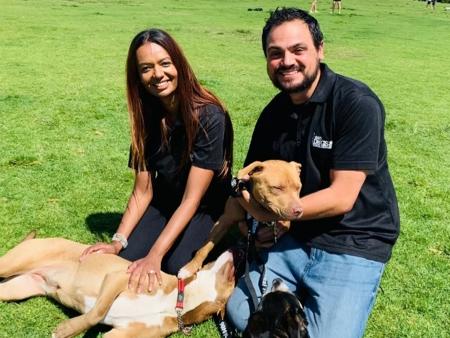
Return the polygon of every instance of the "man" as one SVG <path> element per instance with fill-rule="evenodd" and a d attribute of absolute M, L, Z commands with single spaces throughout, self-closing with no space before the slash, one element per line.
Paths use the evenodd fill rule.
<path fill-rule="evenodd" d="M 273 279 L 282 278 L 295 293 L 301 294 L 308 322 L 308 330 L 312 338 L 347 337 L 362 337 L 374 301 L 383 271 L 399 233 L 399 213 L 394 188 L 388 169 L 384 129 L 385 112 L 382 103 L 368 87 L 360 82 L 336 74 L 321 62 L 324 57 L 322 33 L 316 20 L 306 12 L 293 8 L 283 8 L 273 11 L 262 32 L 262 45 L 267 61 L 267 71 L 272 82 L 281 91 L 265 108 L 257 121 L 245 163 L 246 165 L 256 160 L 279 159 L 301 162 L 303 216 L 299 220 L 291 223 L 290 229 L 269 248 L 259 251 L 264 264 L 264 274 L 256 265 L 251 266 L 250 279 L 259 296 L 262 284 L 270 286 Z M 228 319 L 241 331 L 245 328 L 252 306 L 246 281 L 241 279 L 228 303 Z M 243 207 L 258 220 L 265 220 L 267 215 L 256 207 L 247 193 L 240 200 Z"/>

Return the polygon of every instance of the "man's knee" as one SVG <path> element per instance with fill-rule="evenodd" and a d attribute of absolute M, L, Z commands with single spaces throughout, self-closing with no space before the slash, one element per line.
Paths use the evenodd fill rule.
<path fill-rule="evenodd" d="M 236 288 L 231 296 L 228 301 L 227 306 L 227 317 L 230 322 L 238 331 L 243 332 L 246 328 L 249 316 L 250 315 L 249 310 L 248 298 L 246 297 L 240 289 Z"/>

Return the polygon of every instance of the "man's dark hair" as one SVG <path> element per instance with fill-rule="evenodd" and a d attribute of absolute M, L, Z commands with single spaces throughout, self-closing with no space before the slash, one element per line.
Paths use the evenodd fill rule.
<path fill-rule="evenodd" d="M 323 40 L 323 35 L 320 29 L 318 21 L 312 16 L 307 13 L 307 12 L 297 8 L 288 8 L 284 7 L 280 8 L 278 6 L 275 10 L 270 12 L 270 16 L 267 20 L 262 32 L 262 45 L 263 51 L 265 56 L 267 56 L 267 38 L 270 32 L 273 28 L 278 26 L 286 22 L 296 20 L 300 20 L 307 24 L 315 45 L 316 49 L 318 49 Z"/>

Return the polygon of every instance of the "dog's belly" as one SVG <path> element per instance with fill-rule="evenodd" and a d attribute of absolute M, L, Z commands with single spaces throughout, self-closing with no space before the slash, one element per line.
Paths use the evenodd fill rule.
<path fill-rule="evenodd" d="M 140 323 L 150 327 L 160 327 L 164 325 L 164 321 L 170 317 L 176 318 L 175 306 L 177 301 L 178 290 L 175 288 L 169 293 L 164 293 L 163 289 L 159 289 L 155 294 L 135 294 L 127 290 L 123 292 L 116 298 L 106 316 L 101 322 L 116 327 L 126 327 L 134 323 Z M 196 279 L 187 284 L 185 288 L 185 300 L 183 314 L 196 308 L 201 304 L 207 302 L 214 302 L 218 295 L 216 288 L 216 269 L 212 268 L 211 270 L 203 271 L 199 272 Z M 84 311 L 86 312 L 93 308 L 96 301 L 96 297 L 84 296 Z"/>
<path fill-rule="evenodd" d="M 170 317 L 176 317 L 175 307 L 177 295 L 177 290 L 173 290 L 170 294 L 164 294 L 161 289 L 155 294 L 151 295 L 145 294 L 132 295 L 127 291 L 122 293 L 113 303 L 105 318 L 101 322 L 107 325 L 118 327 L 126 327 L 133 323 L 139 323 L 144 324 L 149 327 L 154 326 L 162 326 L 165 318 Z M 86 312 L 91 310 L 96 301 L 95 297 L 84 296 L 84 307 Z"/>

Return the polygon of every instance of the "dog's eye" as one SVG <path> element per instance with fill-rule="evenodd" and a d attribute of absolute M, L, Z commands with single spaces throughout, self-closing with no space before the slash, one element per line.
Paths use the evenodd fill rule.
<path fill-rule="evenodd" d="M 284 189 L 284 187 L 282 186 L 272 186 L 272 189 L 275 191 L 283 191 Z"/>

